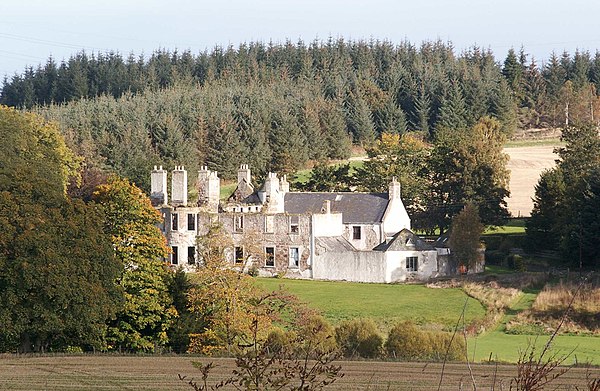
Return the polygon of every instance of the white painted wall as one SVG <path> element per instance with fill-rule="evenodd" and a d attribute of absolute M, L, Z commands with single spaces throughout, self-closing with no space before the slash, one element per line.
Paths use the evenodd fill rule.
<path fill-rule="evenodd" d="M 357 282 L 385 282 L 386 264 L 385 257 L 385 253 L 381 252 L 367 251 L 362 252 L 351 252 L 337 253 L 327 252 L 314 258 L 313 269 L 313 278 L 323 280 L 343 280 Z"/>
<path fill-rule="evenodd" d="M 384 283 L 397 282 L 405 281 L 408 279 L 426 280 L 440 275 L 438 268 L 437 253 L 434 249 L 429 251 L 394 251 L 386 252 L 386 261 L 387 269 Z M 418 272 L 408 272 L 406 269 L 406 257 L 418 257 Z"/>
<path fill-rule="evenodd" d="M 312 221 L 313 235 L 316 237 L 329 237 L 342 236 L 344 230 L 344 226 L 342 220 L 342 213 L 323 213 L 321 214 L 312 214 Z"/>
<path fill-rule="evenodd" d="M 392 236 L 403 229 L 410 229 L 411 223 L 410 219 L 401 199 L 399 198 L 390 199 L 382 220 L 383 229 L 385 236 Z"/>

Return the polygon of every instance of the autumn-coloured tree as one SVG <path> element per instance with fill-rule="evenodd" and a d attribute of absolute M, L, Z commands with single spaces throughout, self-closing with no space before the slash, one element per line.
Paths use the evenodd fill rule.
<path fill-rule="evenodd" d="M 167 331 L 177 314 L 168 291 L 169 284 L 172 274 L 164 261 L 168 254 L 167 242 L 156 225 L 161 221 L 160 215 L 152 206 L 146 195 L 136 186 L 127 180 L 113 176 L 109 179 L 107 184 L 100 185 L 94 193 L 94 200 L 101 205 L 105 215 L 104 222 L 104 229 L 112 238 L 115 255 L 123 264 L 123 270 L 119 283 L 124 292 L 125 303 L 118 313 L 116 320 L 111 323 L 109 329 L 109 340 L 114 348 L 136 351 L 151 351 L 167 343 Z"/>

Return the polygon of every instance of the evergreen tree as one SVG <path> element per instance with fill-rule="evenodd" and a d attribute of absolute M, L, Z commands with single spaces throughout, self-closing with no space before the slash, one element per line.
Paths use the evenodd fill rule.
<path fill-rule="evenodd" d="M 450 87 L 442 99 L 436 126 L 436 133 L 442 130 L 456 130 L 454 131 L 464 130 L 467 126 L 467 113 L 465 103 L 460 85 L 457 79 L 450 82 Z"/>

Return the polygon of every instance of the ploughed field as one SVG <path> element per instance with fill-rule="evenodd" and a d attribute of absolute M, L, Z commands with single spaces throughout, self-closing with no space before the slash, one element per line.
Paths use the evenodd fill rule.
<path fill-rule="evenodd" d="M 5 355 L 0 357 L 0 390 L 160 390 L 193 390 L 190 386 L 178 379 L 178 374 L 199 379 L 199 371 L 192 366 L 192 361 L 213 362 L 217 365 L 212 374 L 213 384 L 227 377 L 234 368 L 234 359 L 212 359 L 184 356 L 61 356 L 34 357 Z M 442 371 L 442 363 L 351 361 L 339 361 L 345 376 L 327 389 L 332 390 L 433 390 L 437 389 Z M 473 376 L 479 389 L 491 389 L 491 385 L 495 382 L 495 389 L 509 389 L 510 380 L 516 373 L 516 367 L 512 365 L 476 364 L 472 366 Z M 472 389 L 471 378 L 466 364 L 446 363 L 441 390 Z M 600 377 L 600 369 L 573 368 L 555 382 L 549 389 L 574 390 L 577 385 L 581 387 L 585 385 L 587 372 L 595 378 Z"/>
<path fill-rule="evenodd" d="M 510 160 L 508 162 L 507 167 L 510 171 L 510 182 L 509 186 L 511 194 L 507 201 L 509 211 L 513 217 L 522 217 L 529 216 L 533 207 L 533 203 L 532 198 L 535 194 L 535 188 L 541 173 L 545 170 L 555 166 L 555 160 L 558 156 L 552 152 L 556 145 L 546 144 L 532 145 L 518 146 L 520 145 L 505 147 L 504 152 L 509 155 Z"/>

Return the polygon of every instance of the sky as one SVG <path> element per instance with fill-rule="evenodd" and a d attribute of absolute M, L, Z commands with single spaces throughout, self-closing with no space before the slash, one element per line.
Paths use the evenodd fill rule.
<path fill-rule="evenodd" d="M 197 53 L 217 46 L 237 45 L 251 41 L 296 42 L 300 39 L 307 43 L 332 37 L 350 40 L 388 40 L 396 44 L 406 40 L 417 45 L 423 41 L 440 39 L 453 44 L 457 53 L 475 45 L 493 51 L 497 61 L 503 61 L 511 46 L 518 50 L 521 46 L 541 64 L 548 59 L 552 52 L 588 50 L 593 54 L 600 48 L 600 0 L 506 0 L 502 1 L 480 0 L 294 0 L 221 0 L 217 1 L 189 0 L 0 0 L 0 76 L 22 73 L 26 66 L 45 63 L 50 54 L 58 62 L 83 49 L 88 53 L 112 51 L 147 55 L 159 48 L 187 50 Z"/>

